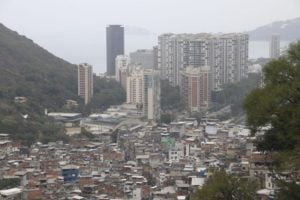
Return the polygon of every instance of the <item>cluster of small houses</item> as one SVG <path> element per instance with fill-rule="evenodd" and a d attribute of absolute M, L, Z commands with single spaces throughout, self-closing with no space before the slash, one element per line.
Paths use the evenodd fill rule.
<path fill-rule="evenodd" d="M 122 112 L 118 109 L 111 109 L 107 114 L 95 114 L 85 119 L 80 119 L 79 124 L 94 133 L 95 137 L 90 139 L 82 137 L 75 137 L 68 145 L 60 141 L 46 144 L 37 143 L 29 147 L 23 147 L 20 142 L 11 141 L 8 134 L 0 134 L 0 184 L 12 180 L 17 180 L 17 185 L 11 188 L 1 188 L 0 193 L 0 199 L 68 199 L 72 200 L 89 199 L 101 200 L 116 199 L 153 199 L 157 200 L 172 199 L 184 200 L 189 199 L 196 190 L 202 187 L 208 177 L 212 174 L 211 169 L 222 169 L 231 174 L 235 174 L 246 178 L 257 179 L 260 183 L 260 188 L 256 194 L 262 199 L 272 199 L 276 187 L 274 175 L 268 169 L 273 163 L 272 156 L 256 151 L 252 141 L 256 138 L 250 136 L 250 131 L 243 126 L 226 122 L 220 122 L 216 120 L 203 119 L 199 122 L 192 118 L 185 118 L 167 125 L 158 125 L 154 123 L 147 123 L 133 119 L 138 115 L 133 108 L 127 108 L 127 113 L 123 116 Z M 81 116 L 76 114 L 49 113 L 49 115 L 64 123 L 71 130 Z M 288 180 L 291 174 L 287 173 L 282 175 Z"/>

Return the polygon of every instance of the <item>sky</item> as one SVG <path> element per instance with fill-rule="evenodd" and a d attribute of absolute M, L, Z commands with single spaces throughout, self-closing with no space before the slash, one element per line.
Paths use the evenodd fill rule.
<path fill-rule="evenodd" d="M 157 34 L 168 32 L 180 33 L 183 32 L 241 32 L 251 30 L 274 21 L 292 19 L 300 16 L 300 0 L 0 0 L 0 23 L 35 41 L 35 42 L 56 55 L 74 64 L 85 62 L 92 63 L 96 72 L 105 72 L 106 67 L 105 54 L 105 27 L 109 24 L 121 24 L 126 26 L 139 27 L 146 29 L 154 34 L 141 36 L 127 35 L 125 38 L 125 49 L 127 54 L 130 52 L 140 48 L 150 48 L 157 43 Z"/>

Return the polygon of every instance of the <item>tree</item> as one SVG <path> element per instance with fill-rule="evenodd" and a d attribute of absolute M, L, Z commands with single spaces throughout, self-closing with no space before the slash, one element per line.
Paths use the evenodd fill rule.
<path fill-rule="evenodd" d="M 245 101 L 244 106 L 247 116 L 247 123 L 254 134 L 263 127 L 267 128 L 263 136 L 258 137 L 256 143 L 258 150 L 270 152 L 275 156 L 276 172 L 281 171 L 289 171 L 290 174 L 299 173 L 300 165 L 300 79 L 300 40 L 297 43 L 291 44 L 286 54 L 278 59 L 273 60 L 266 64 L 263 70 L 264 82 L 264 87 L 252 91 Z M 279 191 L 276 194 L 276 198 L 284 200 L 287 199 L 299 199 L 300 196 L 299 191 L 300 186 L 296 183 L 300 180 L 295 176 L 291 176 L 290 181 L 278 180 Z"/>
<path fill-rule="evenodd" d="M 280 181 L 278 182 L 279 188 L 280 188 L 276 198 L 278 200 L 299 200 L 300 198 L 300 185 L 294 182 L 290 182 Z"/>
<path fill-rule="evenodd" d="M 0 190 L 13 188 L 16 187 L 20 186 L 20 178 L 2 178 L 4 179 L 0 179 Z"/>
<path fill-rule="evenodd" d="M 160 118 L 161 123 L 170 124 L 174 119 L 175 121 L 175 117 L 174 114 L 170 113 L 164 113 L 162 114 L 161 115 L 161 120 Z"/>
<path fill-rule="evenodd" d="M 100 78 L 95 76 L 94 79 L 94 96 L 91 101 L 91 103 L 87 106 L 89 106 L 89 110 L 94 110 L 94 111 L 107 109 L 109 106 L 114 105 L 118 105 L 126 101 L 126 93 L 124 89 L 122 88 L 121 84 L 117 82 L 114 80 Z"/>
<path fill-rule="evenodd" d="M 260 74 L 258 73 L 251 73 L 247 77 L 236 83 L 231 83 L 226 85 L 219 91 L 214 91 L 212 94 L 212 101 L 214 102 L 214 106 L 213 110 L 218 109 L 222 107 L 230 106 L 232 116 L 236 116 L 244 114 L 242 102 L 251 91 L 259 86 L 260 80 Z M 232 117 L 229 114 L 228 117 Z"/>
<path fill-rule="evenodd" d="M 260 150 L 266 150 L 268 151 L 277 150 L 281 151 L 286 150 L 292 150 L 300 146 L 300 142 L 300 42 L 291 45 L 288 51 L 288 54 L 276 60 L 273 60 L 266 65 L 263 70 L 264 80 L 265 87 L 256 89 L 249 94 L 244 102 L 244 106 L 247 116 L 247 123 L 254 134 L 260 128 L 268 126 L 270 128 L 265 132 L 264 136 L 257 141 L 257 148 Z"/>
<path fill-rule="evenodd" d="M 169 82 L 168 80 L 162 80 L 161 83 L 161 106 L 162 110 L 179 110 L 179 111 L 183 109 L 183 103 L 181 99 L 179 88 L 178 86 L 173 87 Z"/>
<path fill-rule="evenodd" d="M 204 184 L 202 188 L 197 191 L 192 197 L 192 200 L 242 200 L 240 199 L 247 200 L 252 200 L 257 199 L 256 196 L 257 185 L 256 181 L 238 177 L 233 175 L 230 175 L 223 171 L 216 171 L 212 176 L 208 178 L 207 182 Z"/>

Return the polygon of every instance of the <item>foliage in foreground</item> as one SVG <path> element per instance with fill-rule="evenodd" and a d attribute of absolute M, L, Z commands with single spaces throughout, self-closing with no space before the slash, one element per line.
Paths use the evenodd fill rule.
<path fill-rule="evenodd" d="M 238 177 L 233 175 L 228 174 L 223 171 L 217 171 L 210 177 L 208 179 L 201 189 L 200 189 L 193 195 L 192 200 L 242 200 L 240 199 L 247 200 L 253 200 L 257 199 L 256 196 L 256 191 L 258 187 L 256 181 Z"/>
<path fill-rule="evenodd" d="M 299 173 L 300 167 L 300 85 L 300 40 L 297 43 L 291 44 L 286 54 L 278 59 L 272 60 L 271 62 L 267 63 L 263 70 L 264 80 L 264 87 L 254 90 L 245 100 L 244 105 L 247 115 L 247 123 L 254 134 L 260 129 L 265 128 L 265 132 L 263 136 L 259 136 L 256 142 L 256 146 L 258 150 L 273 153 L 276 162 L 275 163 L 275 170 L 288 172 L 291 174 L 295 174 Z M 276 194 L 276 198 L 284 200 L 287 199 L 299 199 L 300 186 L 297 182 L 297 176 L 290 176 L 291 182 L 287 182 L 282 180 L 278 181 L 279 190 Z"/>
<path fill-rule="evenodd" d="M 291 182 L 279 181 L 278 184 L 279 188 L 280 188 L 277 194 L 276 199 L 279 200 L 299 200 L 300 198 L 300 185 L 295 182 Z"/>
<path fill-rule="evenodd" d="M 264 87 L 254 90 L 245 100 L 244 105 L 247 115 L 247 123 L 254 133 L 262 127 L 270 126 L 266 132 L 263 138 L 259 141 L 257 146 L 259 150 L 263 150 L 272 151 L 276 150 L 281 151 L 288 150 L 292 150 L 300 146 L 300 97 L 300 40 L 298 43 L 291 45 L 286 56 L 284 56 L 276 60 L 271 61 L 265 66 L 263 71 L 264 75 Z"/>

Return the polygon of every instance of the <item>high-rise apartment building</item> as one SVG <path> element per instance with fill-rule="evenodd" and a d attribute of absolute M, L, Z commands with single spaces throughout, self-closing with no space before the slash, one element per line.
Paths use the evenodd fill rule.
<path fill-rule="evenodd" d="M 279 57 L 280 55 L 280 35 L 278 34 L 272 34 L 270 44 L 270 58 L 275 59 Z"/>
<path fill-rule="evenodd" d="M 239 82 L 242 78 L 247 77 L 248 64 L 247 66 L 248 60 L 248 56 L 249 36 L 246 34 L 226 34 L 221 36 L 216 40 L 219 45 L 214 47 L 211 51 L 215 51 L 211 61 L 207 65 L 214 66 L 213 77 L 214 77 L 213 81 L 214 89 L 218 90 L 225 84 Z"/>
<path fill-rule="evenodd" d="M 186 107 L 191 112 L 200 112 L 205 111 L 210 107 L 211 101 L 211 93 L 212 89 L 211 84 L 211 71 L 210 67 L 206 66 L 198 67 L 188 66 L 183 70 L 181 71 L 180 92 Z"/>
<path fill-rule="evenodd" d="M 160 99 L 161 95 L 160 78 L 159 71 L 151 70 L 144 70 L 143 83 L 144 92 L 143 93 L 143 113 L 145 117 L 149 120 L 158 121 L 160 120 L 161 112 Z"/>
<path fill-rule="evenodd" d="M 143 74 L 144 76 L 143 68 L 140 66 L 132 66 L 130 71 L 128 75 L 127 76 L 126 96 L 126 99 L 127 103 L 136 104 L 142 105 L 143 101 L 143 90 L 144 92 L 143 85 Z"/>
<path fill-rule="evenodd" d="M 154 58 L 153 64 L 153 68 L 154 70 L 158 70 L 158 46 L 154 46 L 153 49 L 153 60 Z"/>
<path fill-rule="evenodd" d="M 116 58 L 115 64 L 116 64 L 115 68 L 116 72 L 116 81 L 120 82 L 123 88 L 126 89 L 127 81 L 126 82 L 128 67 L 129 63 L 129 59 L 128 56 L 122 55 L 118 55 Z"/>
<path fill-rule="evenodd" d="M 158 37 L 159 42 L 158 47 L 158 68 L 161 72 L 163 78 L 168 80 L 173 85 L 179 85 L 179 79 L 180 71 L 188 66 L 199 67 L 207 65 L 211 67 L 212 75 L 212 85 L 214 90 L 220 90 L 223 85 L 229 83 L 236 82 L 247 76 L 248 46 L 248 34 L 231 34 L 213 35 L 205 33 L 200 34 L 164 34 Z"/>
<path fill-rule="evenodd" d="M 140 65 L 145 68 L 149 69 L 153 69 L 154 67 L 154 57 L 153 50 L 151 49 L 141 49 L 134 52 L 130 53 L 130 61 L 131 63 Z"/>
<path fill-rule="evenodd" d="M 84 103 L 87 104 L 88 104 L 93 96 L 93 71 L 92 66 L 86 63 L 84 63 L 78 65 L 78 95 L 84 99 Z"/>
<path fill-rule="evenodd" d="M 168 81 L 173 84 L 174 81 L 172 79 L 172 69 L 170 68 L 171 50 L 170 38 L 174 35 L 172 34 L 163 34 L 158 37 L 158 56 L 157 54 L 158 61 L 157 66 L 158 64 L 158 70 L 160 70 L 161 76 L 164 79 L 170 80 Z"/>
<path fill-rule="evenodd" d="M 145 69 L 139 65 L 130 65 L 128 71 L 126 92 L 127 98 L 127 103 L 135 104 L 142 107 L 143 115 L 149 120 L 158 121 L 160 118 L 160 75 L 159 71 L 150 69 Z"/>
<path fill-rule="evenodd" d="M 115 60 L 118 55 L 124 55 L 124 27 L 123 27 L 120 25 L 109 25 L 106 29 L 106 44 L 107 64 L 107 74 L 111 76 L 114 76 L 115 74 Z"/>

